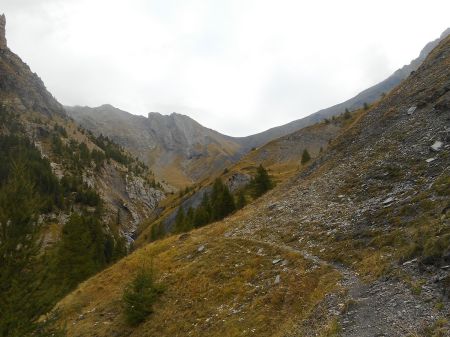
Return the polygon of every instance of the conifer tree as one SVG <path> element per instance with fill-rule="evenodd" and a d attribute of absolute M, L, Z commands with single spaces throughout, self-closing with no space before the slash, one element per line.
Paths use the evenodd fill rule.
<path fill-rule="evenodd" d="M 187 231 L 191 230 L 194 226 L 194 218 L 195 216 L 194 211 L 192 207 L 189 207 L 187 212 L 183 229 L 183 231 Z"/>
<path fill-rule="evenodd" d="M 194 227 L 198 228 L 199 227 L 203 226 L 209 223 L 210 219 L 206 209 L 202 203 L 195 211 L 194 220 Z"/>
<path fill-rule="evenodd" d="M 243 190 L 240 190 L 237 196 L 236 208 L 239 209 L 243 209 L 241 208 L 245 207 L 247 201 L 246 200 L 245 195 Z"/>
<path fill-rule="evenodd" d="M 301 164 L 303 165 L 310 161 L 311 158 L 309 153 L 306 148 L 305 150 L 304 148 L 303 154 L 302 152 Z"/>
<path fill-rule="evenodd" d="M 185 214 L 184 210 L 182 206 L 180 206 L 177 213 L 175 221 L 175 231 L 178 232 L 182 232 L 184 227 L 185 221 Z"/>
<path fill-rule="evenodd" d="M 253 179 L 251 183 L 251 186 L 253 191 L 253 195 L 256 199 L 257 198 L 265 193 L 272 188 L 273 188 L 273 183 L 266 169 L 261 165 L 258 166 L 256 175 Z"/>
<path fill-rule="evenodd" d="M 36 215 L 40 207 L 41 201 L 36 193 L 32 182 L 26 173 L 23 164 L 12 165 L 12 172 L 5 184 L 0 187 L 0 321 L 0 336 L 18 337 L 23 336 L 33 331 L 36 327 L 35 321 L 40 315 L 40 308 L 38 304 L 35 268 L 35 262 L 40 246 L 38 238 L 40 228 Z"/>
<path fill-rule="evenodd" d="M 344 115 L 344 119 L 349 119 L 351 118 L 351 114 L 349 110 L 347 109 L 349 108 L 346 108 L 343 117 Z"/>
<path fill-rule="evenodd" d="M 204 192 L 203 196 L 202 201 L 200 205 L 194 210 L 193 225 L 196 228 L 203 226 L 207 224 L 211 221 L 211 207 L 209 193 Z"/>
<path fill-rule="evenodd" d="M 163 286 L 155 282 L 154 277 L 154 272 L 152 268 L 148 268 L 142 267 L 124 290 L 122 298 L 124 308 L 124 312 L 127 323 L 132 326 L 135 326 L 143 322 L 153 311 L 153 305 L 159 296 L 163 291 Z"/>
<path fill-rule="evenodd" d="M 211 219 L 212 221 L 216 221 L 222 219 L 226 216 L 234 211 L 235 207 L 234 200 L 227 186 L 223 184 L 222 180 L 219 178 L 217 178 L 214 183 L 213 188 L 211 195 L 211 208 L 212 212 Z"/>
<path fill-rule="evenodd" d="M 101 227 L 99 220 L 93 216 L 85 216 L 74 212 L 63 229 L 60 246 L 58 250 L 58 272 L 66 289 L 70 289 L 106 265 L 105 248 L 106 239 Z M 113 253 L 109 254 L 112 258 Z"/>

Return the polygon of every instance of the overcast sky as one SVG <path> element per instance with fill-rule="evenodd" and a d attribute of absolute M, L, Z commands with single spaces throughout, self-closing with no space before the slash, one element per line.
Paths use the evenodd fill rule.
<path fill-rule="evenodd" d="M 294 120 L 347 99 L 390 75 L 393 71 L 415 58 L 426 43 L 438 37 L 450 24 L 450 0 L 395 1 L 391 0 L 356 1 L 244 0 L 29 0 L 1 0 L 0 9 L 7 15 L 7 37 L 9 47 L 38 73 L 54 96 L 63 104 L 96 106 L 108 103 L 132 113 L 145 115 L 152 110 L 166 114 L 176 111 L 190 116 L 206 126 L 233 136 L 249 135 Z"/>

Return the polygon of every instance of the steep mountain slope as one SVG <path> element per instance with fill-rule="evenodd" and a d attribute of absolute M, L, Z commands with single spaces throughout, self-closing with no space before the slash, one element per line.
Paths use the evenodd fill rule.
<path fill-rule="evenodd" d="M 148 118 L 133 115 L 108 105 L 104 105 L 96 108 L 82 107 L 66 107 L 66 111 L 81 125 L 97 134 L 102 134 L 109 137 L 119 144 L 128 149 L 151 167 L 158 177 L 177 187 L 183 187 L 215 174 L 236 160 L 242 152 L 241 146 L 232 138 L 221 134 L 213 130 L 204 127 L 187 116 L 174 113 L 169 116 L 165 116 L 158 113 L 149 113 Z"/>
<path fill-rule="evenodd" d="M 354 110 L 363 107 L 364 103 L 370 104 L 378 100 L 383 93 L 387 93 L 398 85 L 402 81 L 409 76 L 409 74 L 417 69 L 432 49 L 436 47 L 438 43 L 450 34 L 450 27 L 441 34 L 438 39 L 430 42 L 423 48 L 418 57 L 406 65 L 396 71 L 386 79 L 379 83 L 361 92 L 354 97 L 346 101 L 325 109 L 323 109 L 304 118 L 296 120 L 284 125 L 272 128 L 264 132 L 246 137 L 240 141 L 249 148 L 257 147 L 271 140 L 291 133 L 295 131 L 318 122 L 326 118 L 343 113 L 345 109 Z"/>
<path fill-rule="evenodd" d="M 193 183 L 197 183 L 206 178 L 217 175 L 226 167 L 236 162 L 253 148 L 257 148 L 273 140 L 282 137 L 331 117 L 343 113 L 345 109 L 354 110 L 361 108 L 365 102 L 370 104 L 378 100 L 382 94 L 390 91 L 418 67 L 432 49 L 445 37 L 450 33 L 448 28 L 439 38 L 427 44 L 420 53 L 419 57 L 395 72 L 385 80 L 365 90 L 354 97 L 344 102 L 312 114 L 306 117 L 281 126 L 275 127 L 261 133 L 245 137 L 229 137 L 204 127 L 188 117 L 177 114 L 166 116 L 156 113 L 150 113 L 147 118 L 130 114 L 108 105 L 104 105 L 96 108 L 82 107 L 66 107 L 67 112 L 81 125 L 98 135 L 102 134 L 107 136 L 130 151 L 148 164 L 158 177 L 179 188 Z"/>
<path fill-rule="evenodd" d="M 6 43 L 5 30 L 6 18 L 1 14 L 0 19 L 0 158 L 0 290 L 0 336 L 11 337 L 34 336 L 56 336 L 57 331 L 50 329 L 40 318 L 62 297 L 72 290 L 78 284 L 126 254 L 135 231 L 140 222 L 155 212 L 157 205 L 165 196 L 162 187 L 153 180 L 153 174 L 145 165 L 109 139 L 95 136 L 79 126 L 67 116 L 63 108 L 46 89 L 43 83 L 17 55 L 10 51 Z"/>
<path fill-rule="evenodd" d="M 153 212 L 160 200 L 164 197 L 164 193 L 150 184 L 152 177 L 150 171 L 118 146 L 103 138 L 97 138 L 77 126 L 66 114 L 63 108 L 47 90 L 39 77 L 16 55 L 6 46 L 5 29 L 5 16 L 0 16 L 0 104 L 2 116 L 1 135 L 14 134 L 27 137 L 40 152 L 43 157 L 48 159 L 55 175 L 60 179 L 64 177 L 83 180 L 79 183 L 99 193 L 104 202 L 106 223 L 115 223 L 124 236 L 131 237 L 138 224 Z M 62 213 L 58 215 L 60 228 L 67 219 Z M 20 125 L 20 130 L 14 132 L 10 124 Z M 119 220 L 117 215 L 118 212 L 122 213 Z"/>
<path fill-rule="evenodd" d="M 343 132 L 347 128 L 360 116 L 363 110 L 358 110 L 351 113 L 343 114 L 339 116 L 335 116 L 331 119 L 327 119 L 307 127 L 298 130 L 285 136 L 275 139 L 243 156 L 239 162 L 230 169 L 231 172 L 239 171 L 242 172 L 251 167 L 255 168 L 260 164 L 269 169 L 276 180 L 281 181 L 285 178 L 297 172 L 301 164 L 302 155 L 304 150 L 307 150 L 311 158 L 316 158 L 324 150 L 329 146 L 330 142 Z"/>
<path fill-rule="evenodd" d="M 378 103 L 366 112 L 354 126 L 337 139 L 325 153 L 297 176 L 229 218 L 179 237 L 174 237 L 150 244 L 84 283 L 58 305 L 70 336 L 96 335 L 161 336 L 251 336 L 448 336 L 450 308 L 449 298 L 450 278 L 450 159 L 450 38 L 446 38 L 431 53 L 419 69 Z M 124 286 L 142 263 L 151 258 L 160 282 L 165 283 L 165 292 L 146 321 L 133 329 L 125 325 L 119 303 Z"/>
<path fill-rule="evenodd" d="M 239 192 L 243 192 L 247 201 L 253 198 L 248 192 L 248 188 L 257 171 L 258 166 L 262 165 L 269 173 L 273 183 L 278 184 L 298 173 L 302 166 L 308 163 L 302 163 L 302 153 L 306 150 L 312 159 L 320 155 L 328 146 L 330 142 L 354 123 L 364 111 L 362 109 L 352 113 L 348 112 L 342 115 L 302 129 L 291 134 L 272 141 L 244 155 L 236 164 L 229 166 L 217 176 L 212 176 L 194 185 L 187 193 L 172 195 L 160 204 L 162 211 L 157 217 L 151 218 L 140 227 L 135 243 L 135 248 L 154 239 L 154 233 L 158 232 L 160 236 L 173 230 L 177 214 L 180 206 L 186 211 L 190 208 L 197 208 L 202 201 L 205 193 L 210 193 L 216 177 L 220 177 L 235 196 L 237 202 Z"/>

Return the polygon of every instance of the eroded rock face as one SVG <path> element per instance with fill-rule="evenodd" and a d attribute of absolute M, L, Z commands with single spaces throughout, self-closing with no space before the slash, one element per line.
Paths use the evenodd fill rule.
<path fill-rule="evenodd" d="M 143 178 L 132 175 L 126 175 L 126 191 L 130 199 L 135 200 L 139 200 L 143 202 L 147 206 L 151 209 L 155 209 L 160 201 L 165 197 L 164 193 L 160 190 L 151 187 L 145 182 Z"/>
<path fill-rule="evenodd" d="M 4 49 L 7 48 L 7 43 L 5 31 L 6 23 L 6 19 L 4 14 L 0 15 L 0 49 Z"/>
<path fill-rule="evenodd" d="M 247 174 L 238 172 L 234 174 L 227 180 L 226 184 L 232 193 L 233 192 L 234 192 L 245 186 L 250 183 L 251 179 L 251 176 Z"/>

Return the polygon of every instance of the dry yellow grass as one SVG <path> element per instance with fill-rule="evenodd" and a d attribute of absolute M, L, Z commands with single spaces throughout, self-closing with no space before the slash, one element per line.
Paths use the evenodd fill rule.
<path fill-rule="evenodd" d="M 257 149 L 249 152 L 235 164 L 229 166 L 226 173 L 221 174 L 221 178 L 225 180 L 238 173 L 243 173 L 254 177 L 257 167 L 261 164 L 267 169 L 273 180 L 277 185 L 288 180 L 303 170 L 307 166 L 300 163 L 303 149 L 307 148 L 313 158 L 319 157 L 321 148 L 326 151 L 328 142 L 353 126 L 365 112 L 361 109 L 352 113 L 351 118 L 346 119 L 341 115 L 329 123 L 320 122 L 283 137 L 274 140 Z M 150 236 L 151 228 L 176 210 L 179 206 L 189 195 L 180 198 L 176 193 L 162 201 L 160 205 L 164 211 L 156 218 L 150 218 L 141 225 L 140 232 L 135 242 L 135 247 L 141 247 L 148 242 Z M 170 176 L 170 181 L 177 181 L 177 187 L 182 188 L 192 184 L 185 176 L 181 179 L 182 174 L 176 168 L 180 163 L 175 163 L 169 167 L 165 168 L 165 174 Z M 194 184 L 197 189 L 212 185 L 216 176 L 210 176 Z M 209 149 L 210 154 L 220 155 L 220 150 L 211 145 Z M 197 162 L 196 165 L 210 165 L 213 158 L 205 158 L 204 162 Z M 229 148 L 225 148 L 229 154 L 236 150 L 231 144 Z M 192 165 L 191 170 L 197 169 Z M 162 172 L 157 172 L 159 176 Z"/>
<path fill-rule="evenodd" d="M 336 289 L 339 273 L 327 266 L 318 266 L 291 251 L 246 239 L 226 237 L 225 233 L 229 228 L 229 222 L 220 222 L 192 232 L 184 241 L 175 236 L 148 245 L 82 284 L 72 293 L 60 302 L 57 306 L 67 327 L 68 336 L 119 336 L 128 331 L 134 336 L 271 336 L 281 328 L 288 330 L 294 322 L 304 319 L 315 305 L 321 301 L 326 294 Z M 155 311 L 146 322 L 133 330 L 125 325 L 120 301 L 124 287 L 141 265 L 152 261 L 158 280 L 165 285 L 165 291 L 155 307 Z M 274 258 L 287 261 L 284 267 L 281 262 L 273 264 Z M 280 275 L 280 284 L 274 281 Z M 205 247 L 203 251 L 198 251 L 201 246 Z"/>

